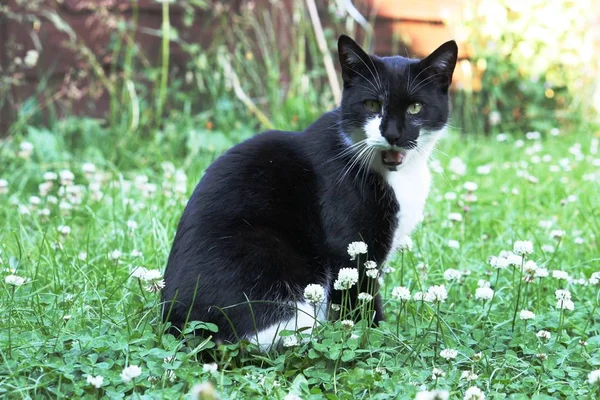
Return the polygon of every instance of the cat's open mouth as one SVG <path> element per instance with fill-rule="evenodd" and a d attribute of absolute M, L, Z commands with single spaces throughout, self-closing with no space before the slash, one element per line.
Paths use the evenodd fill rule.
<path fill-rule="evenodd" d="M 406 152 L 404 151 L 386 150 L 381 152 L 382 161 L 383 165 L 389 169 L 394 170 L 403 163 L 406 156 Z"/>

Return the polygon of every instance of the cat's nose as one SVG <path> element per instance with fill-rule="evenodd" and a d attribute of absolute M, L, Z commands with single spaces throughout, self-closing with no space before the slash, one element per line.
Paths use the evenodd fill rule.
<path fill-rule="evenodd" d="M 400 143 L 401 139 L 401 135 L 397 128 L 394 124 L 388 124 L 383 134 L 383 136 L 387 141 L 390 145 L 396 146 Z"/>

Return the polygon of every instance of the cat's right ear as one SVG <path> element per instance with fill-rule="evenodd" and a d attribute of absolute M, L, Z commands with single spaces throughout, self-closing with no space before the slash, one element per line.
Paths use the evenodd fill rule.
<path fill-rule="evenodd" d="M 361 71 L 372 62 L 366 52 L 351 38 L 345 35 L 341 35 L 338 40 L 338 54 L 342 72 L 342 76 L 345 88 L 349 84 L 352 78 L 356 76 L 364 75 Z"/>

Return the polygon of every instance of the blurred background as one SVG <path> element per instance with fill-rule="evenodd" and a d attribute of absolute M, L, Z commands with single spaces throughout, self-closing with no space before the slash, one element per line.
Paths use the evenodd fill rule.
<path fill-rule="evenodd" d="M 339 102 L 340 83 L 335 41 L 341 32 L 356 38 L 367 49 L 378 54 L 423 57 L 445 41 L 456 39 L 461 53 L 453 85 L 453 127 L 460 132 L 473 135 L 547 133 L 553 128 L 588 127 L 594 135 L 600 109 L 600 5 L 598 0 L 432 0 L 410 1 L 388 0 L 219 0 L 3 0 L 0 9 L 0 147 L 17 137 L 33 143 L 43 161 L 50 163 L 70 157 L 107 162 L 118 167 L 144 166 L 175 159 L 188 163 L 200 154 L 219 153 L 256 132 L 270 128 L 300 130 Z"/>

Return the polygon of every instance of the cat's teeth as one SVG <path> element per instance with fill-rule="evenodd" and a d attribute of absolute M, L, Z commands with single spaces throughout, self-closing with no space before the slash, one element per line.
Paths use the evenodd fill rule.
<path fill-rule="evenodd" d="M 395 165 L 401 165 L 403 162 L 406 155 L 406 153 L 401 151 L 387 150 L 386 151 L 382 151 L 382 160 L 384 164 Z"/>

